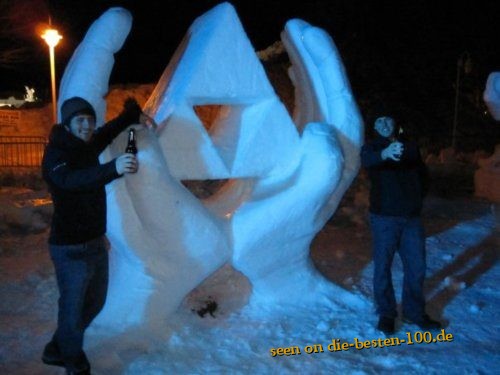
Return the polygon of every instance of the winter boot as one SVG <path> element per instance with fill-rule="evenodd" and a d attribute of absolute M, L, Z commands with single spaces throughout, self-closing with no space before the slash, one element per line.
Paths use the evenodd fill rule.
<path fill-rule="evenodd" d="M 44 349 L 42 356 L 42 362 L 48 365 L 59 366 L 64 367 L 65 365 L 62 359 L 60 351 L 58 346 L 56 342 L 52 340 L 48 343 L 47 343 Z"/>
<path fill-rule="evenodd" d="M 427 314 L 423 314 L 422 317 L 416 319 L 406 318 L 408 317 L 403 317 L 403 322 L 417 325 L 417 326 L 423 330 L 437 330 L 442 328 L 441 322 L 431 319 Z"/>
<path fill-rule="evenodd" d="M 382 316 L 380 316 L 377 326 L 377 329 L 381 331 L 385 334 L 387 335 L 391 335 L 395 333 L 395 319 L 390 317 Z"/>

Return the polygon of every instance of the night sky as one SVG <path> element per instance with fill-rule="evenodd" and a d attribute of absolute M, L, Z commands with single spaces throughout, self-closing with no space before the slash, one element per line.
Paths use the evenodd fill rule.
<path fill-rule="evenodd" d="M 232 1 L 250 40 L 257 50 L 264 49 L 278 39 L 286 21 L 292 18 L 300 18 L 329 32 L 335 41 L 345 63 L 354 92 L 359 104 L 376 112 L 377 102 L 397 107 L 414 119 L 420 117 L 434 127 L 449 120 L 453 107 L 458 58 L 466 52 L 470 57 L 473 69 L 468 76 L 464 76 L 462 84 L 474 98 L 464 99 L 473 102 L 478 100 L 478 91 L 483 90 L 488 74 L 492 71 L 500 71 L 500 0 L 453 1 L 439 0 L 378 1 L 364 0 L 309 0 L 293 5 L 288 1 L 268 0 Z M 8 69 L 0 65 L 0 91 L 17 90 L 22 95 L 24 84 L 36 86 L 38 93 L 49 97 L 50 83 L 48 49 L 44 43 L 35 33 L 34 26 L 47 22 L 50 14 L 53 23 L 65 37 L 56 50 L 57 76 L 61 77 L 67 62 L 89 26 L 108 7 L 120 5 L 130 10 L 134 17 L 133 27 L 124 47 L 117 55 L 111 83 L 152 83 L 159 78 L 189 26 L 199 16 L 221 2 L 208 0 L 162 1 L 137 0 L 133 1 L 86 1 L 0 0 L 0 4 L 9 7 L 7 22 L 23 25 L 15 39 L 17 43 L 28 47 L 26 62 Z M 5 49 L 12 45 L 13 41 L 0 36 L 0 48 Z M 474 110 L 481 111 L 480 105 L 476 102 Z M 16 10 L 21 9 L 22 16 L 16 15 Z"/>

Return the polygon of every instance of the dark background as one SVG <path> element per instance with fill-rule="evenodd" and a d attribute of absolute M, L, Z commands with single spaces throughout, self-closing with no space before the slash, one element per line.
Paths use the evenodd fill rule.
<path fill-rule="evenodd" d="M 450 145 L 455 105 L 457 69 L 460 73 L 458 117 L 458 146 L 465 150 L 480 148 L 491 149 L 499 140 L 499 125 L 486 111 L 482 96 L 488 74 L 493 71 L 500 71 L 500 0 L 455 1 L 427 0 L 389 1 L 355 0 L 305 0 L 298 4 L 275 0 L 255 1 L 232 1 L 250 40 L 257 51 L 263 49 L 278 40 L 286 20 L 293 18 L 300 18 L 329 32 L 335 41 L 344 61 L 354 93 L 367 124 L 371 124 L 374 117 L 384 114 L 391 114 L 404 125 L 409 135 L 416 135 L 424 141 L 429 149 Z M 7 64 L 0 58 L 0 93 L 3 97 L 14 94 L 20 98 L 24 93 L 24 85 L 34 86 L 39 97 L 50 101 L 50 82 L 48 48 L 35 31 L 48 22 L 49 16 L 64 38 L 56 48 L 57 77 L 60 78 L 71 55 L 92 22 L 109 7 L 120 5 L 130 10 L 134 17 L 133 28 L 123 48 L 117 55 L 110 83 L 153 83 L 159 78 L 187 29 L 196 18 L 220 2 L 207 0 L 179 1 L 84 1 L 0 0 L 0 49 L 3 53 L 17 47 L 24 48 L 22 59 L 14 64 Z M 460 61 L 464 62 L 468 56 L 470 69 L 467 74 Z"/>

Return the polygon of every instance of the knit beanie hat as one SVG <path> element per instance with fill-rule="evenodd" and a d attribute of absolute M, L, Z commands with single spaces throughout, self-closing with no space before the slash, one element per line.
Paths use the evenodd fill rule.
<path fill-rule="evenodd" d="M 73 97 L 64 101 L 61 107 L 61 124 L 65 125 L 69 125 L 70 122 L 73 117 L 78 114 L 85 114 L 92 115 L 95 120 L 96 116 L 95 111 L 90 103 L 84 99 L 79 97 Z"/>

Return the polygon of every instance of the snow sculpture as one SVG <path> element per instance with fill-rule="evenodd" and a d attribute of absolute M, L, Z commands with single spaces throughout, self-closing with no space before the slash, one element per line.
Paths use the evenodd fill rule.
<path fill-rule="evenodd" d="M 36 100 L 35 93 L 35 89 L 27 86 L 24 86 L 26 93 L 24 97 L 24 100 L 27 102 L 35 102 Z"/>
<path fill-rule="evenodd" d="M 155 329 L 181 302 L 190 291 L 224 264 L 229 263 L 248 277 L 253 289 L 251 302 L 276 301 L 294 302 L 318 297 L 318 292 L 347 294 L 321 277 L 310 263 L 308 255 L 311 241 L 335 210 L 342 196 L 357 172 L 359 163 L 358 153 L 362 140 L 362 122 L 338 53 L 331 39 L 324 31 L 297 19 L 287 22 L 282 38 L 293 63 L 291 76 L 296 88 L 296 112 L 293 121 L 272 88 L 232 6 L 224 2 L 195 20 L 159 81 L 144 109 L 159 123 L 158 131 L 138 130 L 138 143 L 140 167 L 138 173 L 115 181 L 108 188 L 108 237 L 112 245 L 110 256 L 110 284 L 106 306 L 93 325 L 119 332 L 138 325 Z M 98 108 L 98 123 L 102 123 L 104 112 L 103 96 L 107 89 L 114 53 L 120 48 L 130 29 L 132 15 L 120 8 L 112 8 L 95 21 L 67 67 L 61 86 L 61 101 L 73 95 L 81 95 Z M 214 196 L 202 201 L 191 194 L 179 180 L 228 179 L 227 183 Z M 209 106 L 218 112 L 214 120 L 205 128 L 196 111 L 198 106 Z M 109 147 L 102 159 L 107 160 L 123 152 L 125 134 Z"/>
<path fill-rule="evenodd" d="M 104 97 L 108 91 L 109 79 L 114 63 L 114 54 L 120 50 L 130 31 L 132 23 L 131 15 L 127 10 L 120 8 L 112 8 L 106 12 L 95 22 L 91 25 L 84 39 L 76 49 L 66 67 L 59 87 L 58 114 L 60 119 L 60 106 L 65 100 L 74 96 L 82 97 L 92 104 L 96 112 L 98 124 L 102 125 L 106 110 L 106 103 Z"/>
<path fill-rule="evenodd" d="M 483 96 L 485 103 L 494 119 L 500 121 L 500 72 L 492 72 L 488 77 L 485 90 Z"/>

